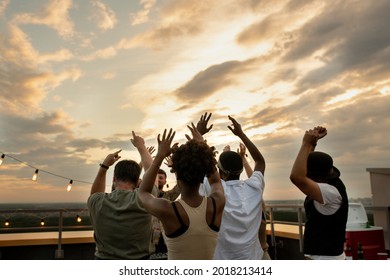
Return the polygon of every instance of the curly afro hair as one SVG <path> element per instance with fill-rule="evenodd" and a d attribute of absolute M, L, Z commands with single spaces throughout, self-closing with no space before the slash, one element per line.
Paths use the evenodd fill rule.
<path fill-rule="evenodd" d="M 205 142 L 201 142 L 196 140 L 189 140 L 187 143 L 182 145 L 173 151 L 172 160 L 172 172 L 176 172 L 177 180 L 180 180 L 191 186 L 196 185 L 203 182 L 205 176 L 210 176 L 216 170 L 215 147 L 209 147 Z"/>

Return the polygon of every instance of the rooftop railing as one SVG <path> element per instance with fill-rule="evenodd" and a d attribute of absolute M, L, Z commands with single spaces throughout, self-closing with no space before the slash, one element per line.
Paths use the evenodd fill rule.
<path fill-rule="evenodd" d="M 62 239 L 62 235 L 63 231 L 94 230 L 89 220 L 88 209 L 49 209 L 27 210 L 22 210 L 0 210 L 0 217 L 3 217 L 3 224 L 0 228 L 0 234 L 4 233 L 8 233 L 58 231 L 58 246 L 55 254 L 56 258 L 63 258 Z M 303 253 L 303 233 L 305 222 L 304 208 L 303 205 L 289 204 L 275 204 L 266 206 L 267 220 L 271 230 L 271 246 L 276 247 L 276 238 L 275 225 L 279 224 L 292 225 L 298 227 L 299 244 L 300 252 Z M 31 220 L 35 219 L 38 226 L 31 226 L 31 222 L 26 226 L 13 226 L 13 218 L 20 216 L 21 215 L 31 215 Z M 384 211 L 386 215 L 389 215 L 389 207 L 365 207 L 368 213 L 374 210 L 377 211 Z M 51 223 L 47 225 L 38 224 L 40 218 L 42 223 L 42 217 L 49 218 L 50 216 Z M 82 218 L 84 222 L 80 224 L 74 220 L 78 217 Z M 8 220 L 9 225 L 5 225 L 6 220 Z M 73 222 L 68 221 L 73 219 Z M 283 213 L 288 215 L 281 215 Z M 66 218 L 66 224 L 64 222 Z"/>
<path fill-rule="evenodd" d="M 4 219 L 2 227 L 0 227 L 0 234 L 5 233 L 16 233 L 37 232 L 58 231 L 58 239 L 57 248 L 55 252 L 55 258 L 61 259 L 65 256 L 62 247 L 63 236 L 62 238 L 63 231 L 92 230 L 93 228 L 88 219 L 88 210 L 84 209 L 52 209 L 32 210 L 18 209 L 16 210 L 1 210 L 0 215 Z M 24 224 L 28 226 L 22 226 L 23 222 L 19 220 L 24 216 L 26 217 Z M 82 219 L 87 220 L 87 224 L 81 224 Z M 64 223 L 64 217 L 68 220 L 66 226 Z M 39 226 L 31 226 L 31 224 L 36 224 Z M 50 220 L 49 225 L 45 224 Z M 15 221 L 19 221 L 16 224 L 14 227 Z M 73 220 L 73 223 L 69 222 Z"/>

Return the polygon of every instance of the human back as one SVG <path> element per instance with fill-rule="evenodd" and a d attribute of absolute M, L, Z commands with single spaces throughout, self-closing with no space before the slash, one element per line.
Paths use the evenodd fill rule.
<path fill-rule="evenodd" d="M 170 237 L 164 234 L 164 238 L 168 248 L 168 259 L 195 259 L 204 260 L 213 258 L 214 252 L 216 246 L 218 231 L 210 227 L 205 220 L 207 208 L 207 198 L 204 197 L 201 204 L 197 207 L 192 207 L 180 199 L 178 203 L 184 208 L 186 216 L 190 222 L 185 232 L 175 237 L 171 234 Z"/>
<path fill-rule="evenodd" d="M 141 166 L 136 162 L 132 160 L 124 160 L 117 162 L 120 158 L 120 151 L 107 155 L 100 167 L 91 188 L 91 192 L 87 202 L 89 212 L 94 231 L 94 235 L 96 246 L 95 257 L 98 259 L 144 259 L 149 258 L 149 252 L 151 236 L 151 215 L 145 211 L 140 202 L 138 188 L 140 181 Z M 141 156 L 141 160 L 146 171 L 149 167 L 152 159 L 144 144 L 144 140 L 133 132 L 134 139 L 132 141 L 136 146 Z M 113 190 L 110 194 L 105 192 L 106 186 L 106 174 L 108 169 L 116 162 L 113 179 Z M 157 188 L 152 188 L 151 193 L 157 196 Z"/>
<path fill-rule="evenodd" d="M 226 202 L 223 213 L 221 226 L 215 252 L 214 259 L 261 259 L 263 254 L 258 235 L 261 219 L 262 207 L 262 195 L 264 188 L 264 180 L 265 162 L 263 157 L 258 149 L 243 131 L 240 124 L 233 117 L 227 116 L 232 121 L 232 125 L 228 127 L 232 133 L 239 137 L 243 143 L 240 144 L 240 153 L 231 151 L 229 145 L 225 147 L 224 151 L 220 154 L 218 162 L 218 167 L 222 182 Z M 247 180 L 240 180 L 240 176 L 244 168 L 247 170 L 245 155 L 245 151 L 241 154 L 246 145 L 255 163 L 254 172 L 249 168 L 251 171 Z M 197 126 L 203 134 L 209 132 L 212 126 L 206 129 L 210 116 L 206 118 L 202 116 Z M 210 189 L 207 180 L 204 180 L 200 193 L 208 194 Z"/>
<path fill-rule="evenodd" d="M 97 248 L 96 257 L 102 259 L 143 259 L 149 257 L 149 248 L 151 224 L 151 215 L 144 210 L 139 203 L 138 194 L 138 189 L 133 191 L 123 190 L 115 190 L 111 193 L 100 193 L 90 197 L 88 204 L 90 209 L 100 214 L 92 215 L 91 217 L 95 230 L 94 235 Z"/>
<path fill-rule="evenodd" d="M 303 137 L 301 146 L 296 157 L 291 171 L 290 178 L 292 182 L 306 197 L 304 205 L 307 218 L 304 234 L 304 254 L 306 259 L 326 259 L 341 260 L 345 259 L 344 248 L 346 225 L 348 217 L 348 196 L 344 185 L 340 178 L 341 173 L 333 164 L 333 160 L 331 156 L 323 152 L 315 151 L 318 141 L 327 135 L 327 128 L 318 126 L 305 132 Z"/>
<path fill-rule="evenodd" d="M 168 249 L 168 259 L 211 259 L 215 247 L 217 235 L 217 231 L 213 225 L 219 228 L 223 209 L 225 203 L 223 194 L 223 190 L 219 176 L 215 166 L 215 156 L 212 148 L 207 145 L 203 140 L 201 136 L 197 134 L 196 127 L 190 127 L 194 139 L 187 139 L 190 140 L 173 151 L 172 160 L 172 170 L 176 175 L 177 183 L 181 189 L 181 200 L 172 203 L 165 199 L 157 198 L 150 195 L 150 189 L 159 168 L 164 158 L 170 155 L 171 151 L 170 145 L 173 138 L 170 130 L 167 136 L 165 130 L 162 141 L 158 136 L 159 146 L 158 152 L 149 171 L 145 173 L 143 180 L 140 187 L 140 197 L 145 208 L 153 215 L 160 219 L 164 229 L 165 239 Z M 212 190 L 209 199 L 199 195 L 199 186 L 205 176 L 208 176 Z M 194 246 L 192 252 L 188 248 Z"/>
<path fill-rule="evenodd" d="M 217 259 L 261 259 L 263 254 L 258 237 L 258 233 L 261 221 L 260 217 L 262 212 L 261 206 L 262 202 L 260 193 L 261 194 L 263 190 L 264 182 L 263 175 L 259 172 L 254 172 L 251 178 L 244 180 L 234 180 L 225 182 L 225 192 L 226 202 L 223 214 L 220 232 L 214 258 Z"/>

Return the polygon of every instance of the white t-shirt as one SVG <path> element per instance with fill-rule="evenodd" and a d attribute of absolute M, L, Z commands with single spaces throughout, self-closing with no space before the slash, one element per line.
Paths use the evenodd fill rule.
<path fill-rule="evenodd" d="M 336 187 L 333 186 L 326 183 L 318 183 L 322 196 L 323 200 L 323 204 L 320 203 L 316 201 L 314 201 L 314 205 L 317 211 L 324 215 L 331 215 L 335 213 L 341 206 L 342 202 L 342 198 L 339 192 Z"/>
<path fill-rule="evenodd" d="M 253 259 L 261 260 L 263 253 L 259 240 L 258 235 L 261 220 L 262 204 L 262 196 L 264 189 L 264 178 L 262 172 L 256 171 L 246 180 L 234 180 L 225 182 L 221 181 L 224 188 L 226 201 L 223 213 L 222 220 L 215 252 L 214 259 L 225 259 L 229 260 L 240 259 L 244 259 L 248 260 Z M 210 186 L 206 177 L 204 182 L 199 189 L 200 194 L 205 195 L 210 195 Z"/>
<path fill-rule="evenodd" d="M 326 183 L 317 183 L 320 189 L 322 196 L 323 200 L 323 204 L 322 204 L 314 200 L 314 206 L 317 211 L 324 215 L 331 215 L 335 213 L 341 206 L 342 202 L 342 198 L 337 188 L 333 186 Z M 304 255 L 311 259 L 318 260 L 345 260 L 345 255 L 343 252 L 341 255 L 337 256 L 310 255 Z"/>

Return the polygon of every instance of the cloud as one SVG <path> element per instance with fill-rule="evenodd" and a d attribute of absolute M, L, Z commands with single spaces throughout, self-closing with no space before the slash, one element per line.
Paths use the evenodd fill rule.
<path fill-rule="evenodd" d="M 213 94 L 221 88 L 231 85 L 235 81 L 236 77 L 245 67 L 244 63 L 237 61 L 229 61 L 218 65 L 214 65 L 200 72 L 194 76 L 192 80 L 188 82 L 182 87 L 176 90 L 176 94 L 180 99 L 185 100 L 189 102 L 194 101 L 198 99 L 203 99 L 208 96 Z"/>
<path fill-rule="evenodd" d="M 107 72 L 103 74 L 102 78 L 106 80 L 110 80 L 115 78 L 117 74 L 118 73 L 112 72 Z"/>
<path fill-rule="evenodd" d="M 58 34 L 64 39 L 68 39 L 72 38 L 75 34 L 74 25 L 69 15 L 69 11 L 72 7 L 72 0 L 51 0 L 44 8 L 39 11 L 35 13 L 28 13 L 20 14 L 16 15 L 12 22 L 12 23 L 17 25 L 24 24 L 33 24 L 44 25 L 57 31 Z"/>
<path fill-rule="evenodd" d="M 26 68 L 22 65 L 10 63 L 6 63 L 1 69 L 0 73 L 1 77 L 0 82 L 0 105 L 8 111 L 14 114 L 28 115 L 37 111 L 40 111 L 39 106 L 42 101 L 46 96 L 49 90 L 51 90 L 57 87 L 67 80 L 76 81 L 82 74 L 80 70 L 76 68 L 71 68 L 63 70 L 57 73 L 48 72 L 42 72 L 38 70 Z"/>
<path fill-rule="evenodd" d="M 73 53 L 68 49 L 61 49 L 51 53 L 40 54 L 38 58 L 39 59 L 39 63 L 56 62 L 62 62 L 70 59 L 74 57 Z"/>
<path fill-rule="evenodd" d="M 140 5 L 144 6 L 143 7 L 143 9 L 132 16 L 132 20 L 131 25 L 138 25 L 146 22 L 149 20 L 149 16 L 151 9 L 155 6 L 156 2 L 156 0 L 140 0 Z"/>
<path fill-rule="evenodd" d="M 272 41 L 279 44 L 287 39 L 289 33 L 299 28 L 305 22 L 314 16 L 321 7 L 318 1 L 312 1 L 292 0 L 290 1 L 280 1 L 270 4 L 266 2 L 260 3 L 253 5 L 253 12 L 259 15 L 257 20 L 248 26 L 238 34 L 236 40 L 239 44 L 247 47 L 267 41 Z"/>
<path fill-rule="evenodd" d="M 97 59 L 108 59 L 113 57 L 117 55 L 118 52 L 116 48 L 112 46 L 106 48 L 98 50 L 91 54 L 81 57 L 81 60 L 87 61 L 91 61 Z"/>
<path fill-rule="evenodd" d="M 312 70 L 303 77 L 297 86 L 298 88 L 305 89 L 311 88 L 334 79 L 344 76 L 344 80 L 351 78 L 356 82 L 367 85 L 371 82 L 367 75 L 382 79 L 386 76 L 383 72 L 389 69 L 388 64 L 380 63 L 389 58 L 390 52 L 390 30 L 385 26 L 389 26 L 390 20 L 385 11 L 390 9 L 390 3 L 387 1 L 376 1 L 372 6 L 367 3 L 361 3 L 357 6 L 353 5 L 352 2 L 339 3 L 339 5 L 329 5 L 322 13 L 305 24 L 301 30 L 296 33 L 297 39 L 294 45 L 282 60 L 285 61 L 298 61 L 314 55 L 316 52 L 321 51 L 317 56 L 320 60 L 325 62 L 322 66 Z"/>
<path fill-rule="evenodd" d="M 44 172 L 45 171 L 65 177 L 88 182 L 92 182 L 98 168 L 97 163 L 110 151 L 128 146 L 129 134 L 124 141 L 122 135 L 115 135 L 107 139 L 103 139 L 76 137 L 75 131 L 81 125 L 63 111 L 58 110 L 53 112 L 45 112 L 34 117 L 17 115 L 0 112 L 1 142 L 1 151 L 18 159 L 24 163 L 17 162 L 7 157 L 2 169 L 2 175 L 0 181 L 2 188 L 2 196 L 9 197 L 8 202 L 12 196 L 7 190 L 14 178 L 19 182 L 11 185 L 17 188 L 25 186 L 29 188 L 19 189 L 25 195 L 24 199 L 16 194 L 12 197 L 18 201 L 25 201 L 29 199 L 35 202 L 55 200 L 53 201 L 80 201 L 88 197 L 90 185 L 75 181 L 72 192 L 78 190 L 76 194 L 64 196 L 67 180 Z M 25 163 L 41 170 L 37 183 L 31 183 L 31 175 L 34 169 L 23 164 Z M 47 192 L 42 194 L 43 188 Z"/>
<path fill-rule="evenodd" d="M 34 48 L 29 39 L 28 35 L 23 32 L 18 26 L 12 24 L 8 24 L 3 36 L 0 37 L 0 45 L 1 55 L 0 59 L 3 59 L 5 64 L 13 64 L 31 68 L 35 67 L 38 63 L 38 52 Z"/>
<path fill-rule="evenodd" d="M 96 0 L 91 0 L 91 5 L 95 8 L 93 11 L 92 18 L 96 21 L 99 28 L 104 31 L 111 29 L 115 27 L 117 23 L 117 19 L 115 14 L 113 10 L 111 9 L 106 5 L 100 1 Z"/>
<path fill-rule="evenodd" d="M 130 39 L 124 39 L 119 42 L 118 47 L 122 49 L 127 49 L 141 46 L 144 47 L 148 47 L 154 49 L 161 49 L 171 42 L 173 39 L 178 38 L 192 36 L 199 34 L 206 25 L 205 17 L 209 15 L 211 9 L 214 3 L 206 0 L 200 0 L 180 1 L 176 0 L 171 2 L 161 10 L 160 18 L 158 20 L 156 24 L 153 28 Z"/>
<path fill-rule="evenodd" d="M 248 59 L 240 61 L 236 60 L 226 61 L 222 63 L 209 66 L 208 68 L 197 73 L 194 77 L 179 88 L 174 91 L 174 94 L 183 102 L 191 102 L 198 101 L 211 96 L 225 89 L 234 88 L 244 88 L 250 91 L 249 88 L 254 88 L 258 87 L 265 88 L 271 85 L 267 84 L 268 75 L 263 75 L 264 71 L 269 71 L 269 64 L 276 60 L 280 52 L 278 50 L 274 50 L 257 57 L 252 57 Z"/>
<path fill-rule="evenodd" d="M 1 0 L 0 3 L 0 17 L 2 17 L 6 9 L 9 4 L 9 0 Z"/>
<path fill-rule="evenodd" d="M 2 113 L 2 117 L 0 122 L 4 133 L 2 144 L 6 147 L 8 152 L 25 153 L 30 150 L 34 150 L 40 147 L 46 147 L 61 146 L 72 134 L 71 130 L 75 124 L 63 111 L 57 111 L 56 112 L 36 114 L 36 117 L 12 114 L 8 114 Z M 56 138 L 57 135 L 61 135 L 63 137 Z M 26 145 L 26 140 L 28 139 L 28 145 Z"/>

